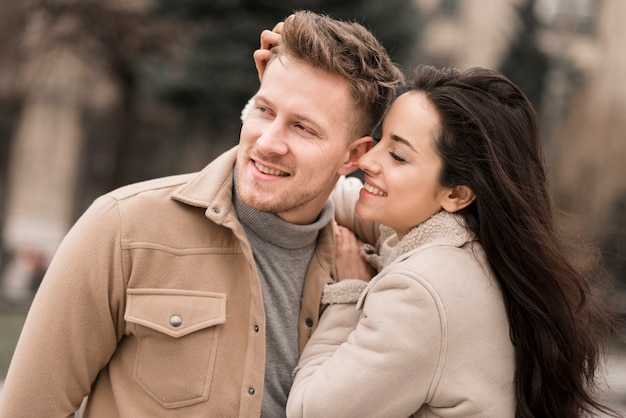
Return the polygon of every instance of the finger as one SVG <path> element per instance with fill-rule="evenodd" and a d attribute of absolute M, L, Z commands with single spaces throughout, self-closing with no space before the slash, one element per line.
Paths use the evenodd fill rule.
<path fill-rule="evenodd" d="M 280 34 L 282 33 L 283 25 L 284 27 L 284 22 L 280 22 L 276 24 L 272 30 L 272 32 L 274 32 Z"/>
<path fill-rule="evenodd" d="M 350 250 L 349 235 L 350 231 L 344 227 L 337 225 L 335 229 L 335 235 L 336 255 L 340 256 L 349 254 Z"/>
<path fill-rule="evenodd" d="M 336 220 L 333 220 L 333 225 L 332 223 L 333 229 L 333 231 L 336 235 L 337 231 L 337 230 L 339 226 Z"/>
<path fill-rule="evenodd" d="M 338 229 L 337 247 L 343 254 L 357 253 L 360 251 L 361 245 L 353 232 L 347 228 L 339 226 Z"/>
<path fill-rule="evenodd" d="M 352 251 L 356 253 L 360 252 L 361 245 L 360 245 L 358 240 L 354 234 L 350 233 L 347 239 L 346 240 L 346 246 Z"/>
<path fill-rule="evenodd" d="M 346 237 L 347 239 L 351 233 L 351 231 L 347 228 L 343 226 L 337 224 L 335 230 L 336 228 L 336 233 L 341 235 L 342 237 Z"/>
<path fill-rule="evenodd" d="M 267 29 L 262 31 L 260 38 L 261 49 L 266 49 L 268 50 L 277 45 L 280 44 L 281 38 L 280 33 L 273 32 Z"/>
<path fill-rule="evenodd" d="M 353 242 L 356 238 L 355 234 L 349 229 L 343 226 L 339 225 L 338 224 L 338 228 L 340 232 L 343 236 L 345 241 L 349 242 Z"/>
<path fill-rule="evenodd" d="M 253 54 L 253 58 L 257 61 L 267 64 L 267 63 L 271 57 L 271 51 L 264 49 L 257 49 L 259 50 L 255 50 Z"/>
<path fill-rule="evenodd" d="M 337 243 L 337 247 L 344 248 L 346 247 L 347 240 L 348 236 L 346 233 L 345 229 L 343 227 L 339 226 L 338 228 L 337 226 L 337 232 L 335 232 L 335 236 Z"/>
<path fill-rule="evenodd" d="M 339 239 L 340 240 L 342 239 L 342 235 L 341 226 L 337 225 L 339 224 L 334 223 L 333 229 L 335 237 L 338 246 Z"/>
<path fill-rule="evenodd" d="M 259 49 L 259 50 L 254 51 L 253 56 L 255 62 L 255 66 L 257 70 L 260 81 L 267 66 L 267 64 L 271 56 L 271 52 L 268 50 L 263 50 Z"/>

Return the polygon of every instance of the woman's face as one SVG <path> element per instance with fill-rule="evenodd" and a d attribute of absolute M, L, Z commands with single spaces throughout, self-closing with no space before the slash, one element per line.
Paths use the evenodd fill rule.
<path fill-rule="evenodd" d="M 381 141 L 359 160 L 359 166 L 365 173 L 365 183 L 356 206 L 356 211 L 362 218 L 384 224 L 393 228 L 400 238 L 412 229 L 442 209 L 442 203 L 452 189 L 440 187 L 438 180 L 442 162 L 434 147 L 434 141 L 439 131 L 439 118 L 433 106 L 422 92 L 410 91 L 397 98 L 383 121 Z"/>

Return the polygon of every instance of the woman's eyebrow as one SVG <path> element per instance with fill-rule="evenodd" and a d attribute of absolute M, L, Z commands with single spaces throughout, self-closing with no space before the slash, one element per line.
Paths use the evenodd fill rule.
<path fill-rule="evenodd" d="M 389 137 L 393 140 L 404 144 L 410 148 L 415 152 L 417 153 L 418 152 L 409 141 L 397 135 L 393 134 Z"/>

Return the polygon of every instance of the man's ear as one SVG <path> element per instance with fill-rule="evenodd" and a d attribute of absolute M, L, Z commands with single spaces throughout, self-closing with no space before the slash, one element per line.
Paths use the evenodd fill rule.
<path fill-rule="evenodd" d="M 449 191 L 445 196 L 441 205 L 446 212 L 455 212 L 460 210 L 470 205 L 476 198 L 475 194 L 472 189 L 467 186 L 459 185 L 449 190 Z"/>
<path fill-rule="evenodd" d="M 374 144 L 374 139 L 370 136 L 364 136 L 352 142 L 349 149 L 345 160 L 342 164 L 337 174 L 343 175 L 347 175 L 353 172 L 358 169 L 358 161 L 360 158 L 362 156 L 372 148 Z"/>

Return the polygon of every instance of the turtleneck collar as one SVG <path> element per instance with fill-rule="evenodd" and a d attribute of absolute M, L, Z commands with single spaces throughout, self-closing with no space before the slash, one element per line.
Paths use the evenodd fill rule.
<path fill-rule="evenodd" d="M 254 233 L 263 240 L 284 248 L 295 249 L 304 247 L 313 243 L 317 238 L 319 231 L 322 229 L 331 221 L 334 210 L 333 202 L 330 199 L 326 202 L 317 220 L 313 223 L 306 225 L 299 225 L 290 223 L 283 220 L 273 213 L 261 212 L 250 207 L 240 200 L 237 195 L 235 185 L 237 180 L 235 176 L 235 170 L 233 170 L 233 205 L 240 221 L 245 227 Z"/>

